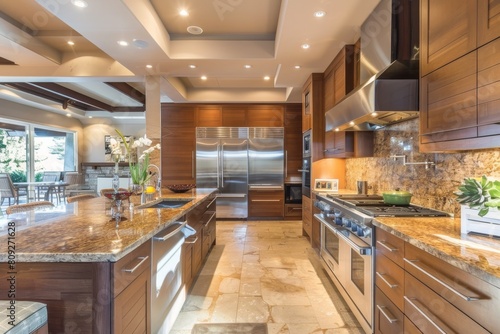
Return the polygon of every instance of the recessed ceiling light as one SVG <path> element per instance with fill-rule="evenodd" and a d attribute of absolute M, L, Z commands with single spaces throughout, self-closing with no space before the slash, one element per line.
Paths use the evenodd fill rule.
<path fill-rule="evenodd" d="M 89 119 L 93 118 L 93 116 L 88 116 Z"/>
<path fill-rule="evenodd" d="M 146 67 L 146 68 L 151 69 L 153 66 L 151 64 L 147 64 Z"/>
<path fill-rule="evenodd" d="M 128 46 L 128 42 L 122 40 L 120 41 L 116 42 L 121 46 Z"/>
<path fill-rule="evenodd" d="M 86 1 L 82 0 L 71 0 L 72 4 L 75 6 L 82 8 L 86 8 L 88 5 L 88 3 Z"/>
<path fill-rule="evenodd" d="M 377 112 L 373 112 L 372 111 L 371 116 L 374 117 L 378 116 L 378 113 Z"/>
<path fill-rule="evenodd" d="M 70 40 L 70 41 L 67 42 L 68 45 L 73 46 L 76 44 L 74 42 Z"/>
<path fill-rule="evenodd" d="M 350 121 L 349 123 L 352 127 L 353 125 L 354 127 L 355 123 L 354 121 Z"/>
<path fill-rule="evenodd" d="M 339 128 L 335 128 L 335 132 L 336 130 L 337 132 L 341 130 Z"/>
<path fill-rule="evenodd" d="M 252 66 L 248 64 L 243 66 L 245 67 L 244 68 L 248 69 L 252 68 Z"/>
<path fill-rule="evenodd" d="M 300 46 L 304 49 L 306 49 L 310 48 L 310 45 L 306 43 L 305 43 Z"/>
<path fill-rule="evenodd" d="M 71 117 L 71 114 L 70 113 L 66 113 L 67 118 L 68 117 Z"/>
<path fill-rule="evenodd" d="M 188 68 L 195 69 L 197 66 L 193 64 L 192 64 L 188 66 L 190 67 Z"/>
<path fill-rule="evenodd" d="M 189 16 L 189 12 L 185 9 L 181 9 L 179 12 L 179 15 L 184 17 Z"/>
<path fill-rule="evenodd" d="M 326 14 L 326 12 L 324 11 L 316 11 L 315 13 L 314 11 L 314 16 L 320 18 L 320 17 L 324 17 Z"/>
<path fill-rule="evenodd" d="M 295 65 L 294 67 L 295 69 L 299 69 L 302 67 L 299 65 Z"/>
<path fill-rule="evenodd" d="M 195 35 L 199 35 L 203 33 L 203 29 L 201 27 L 195 26 L 189 26 L 187 29 L 187 31 L 191 34 Z"/>
<path fill-rule="evenodd" d="M 207 80 L 207 76 L 203 75 L 202 77 L 201 75 L 201 80 Z"/>
<path fill-rule="evenodd" d="M 144 49 L 148 47 L 149 46 L 148 42 L 143 40 L 137 39 L 133 39 L 133 45 L 140 49 Z"/>
<path fill-rule="evenodd" d="M 264 80 L 268 81 L 266 80 L 270 80 L 270 77 L 269 76 L 265 76 L 264 79 Z"/>

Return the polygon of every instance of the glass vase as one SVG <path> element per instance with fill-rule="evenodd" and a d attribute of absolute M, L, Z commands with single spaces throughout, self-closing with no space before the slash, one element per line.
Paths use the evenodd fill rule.
<path fill-rule="evenodd" d="M 131 192 L 135 194 L 133 195 L 139 195 L 141 200 L 141 204 L 145 204 L 146 203 L 146 199 L 145 186 L 140 184 L 132 184 L 131 188 Z"/>

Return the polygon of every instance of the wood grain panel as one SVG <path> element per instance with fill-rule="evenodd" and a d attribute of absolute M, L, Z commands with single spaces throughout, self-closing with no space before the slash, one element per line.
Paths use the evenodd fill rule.
<path fill-rule="evenodd" d="M 162 127 L 194 127 L 196 123 L 196 115 L 195 113 L 196 109 L 196 105 L 187 105 L 183 104 L 179 105 L 175 104 L 161 104 L 161 119 Z"/>
<path fill-rule="evenodd" d="M 207 106 L 202 105 L 197 107 L 196 112 L 196 126 L 201 127 L 215 127 L 222 126 L 222 107 L 218 105 L 212 106 L 207 105 Z"/>
<path fill-rule="evenodd" d="M 478 0 L 478 46 L 483 45 L 491 41 L 500 36 L 500 0 Z"/>
<path fill-rule="evenodd" d="M 282 105 L 264 105 L 254 106 L 250 105 L 247 109 L 247 127 L 283 127 L 284 123 L 284 109 Z"/>
<path fill-rule="evenodd" d="M 247 110 L 245 104 L 240 106 L 222 106 L 222 126 L 229 127 L 243 127 L 247 126 Z"/>
<path fill-rule="evenodd" d="M 268 218 L 273 217 L 284 218 L 284 190 L 274 190 L 270 191 L 266 190 L 250 190 L 248 196 L 248 216 L 252 218 L 258 217 L 263 218 Z"/>
<path fill-rule="evenodd" d="M 380 289 L 376 288 L 375 291 L 375 321 L 374 328 L 375 334 L 398 334 L 403 333 L 404 323 L 404 316 L 403 312 L 396 307 L 384 293 Z"/>
<path fill-rule="evenodd" d="M 375 284 L 402 312 L 404 305 L 404 301 L 403 297 L 404 293 L 404 270 L 385 256 L 377 254 L 376 261 Z"/>
<path fill-rule="evenodd" d="M 466 0 L 462 1 L 448 0 L 421 0 L 421 48 L 420 63 L 421 75 L 423 76 L 452 61 L 462 56 L 476 48 L 477 14 L 477 0 Z"/>

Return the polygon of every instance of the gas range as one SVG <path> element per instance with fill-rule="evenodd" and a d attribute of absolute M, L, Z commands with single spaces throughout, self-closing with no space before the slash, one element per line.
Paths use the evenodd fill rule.
<path fill-rule="evenodd" d="M 382 196 L 376 195 L 346 195 L 328 194 L 327 197 L 334 201 L 339 203 L 349 208 L 357 210 L 371 217 L 445 217 L 450 215 L 448 213 L 429 208 L 419 206 L 411 204 L 410 205 L 402 206 L 392 205 L 384 203 Z"/>

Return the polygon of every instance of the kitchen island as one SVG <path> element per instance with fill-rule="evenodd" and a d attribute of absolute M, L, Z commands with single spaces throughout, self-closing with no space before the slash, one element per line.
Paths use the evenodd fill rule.
<path fill-rule="evenodd" d="M 192 214 L 200 215 L 200 209 L 206 210 L 215 197 L 216 189 L 194 189 L 185 193 L 177 194 L 163 189 L 160 198 L 188 198 L 193 200 L 180 208 L 162 209 L 151 208 L 139 209 L 138 198 L 131 197 L 135 209 L 129 210 L 128 201 L 124 201 L 124 219 L 116 229 L 110 214 L 110 200 L 103 197 L 57 206 L 52 209 L 11 215 L 3 218 L 0 229 L 0 279 L 4 281 L 13 276 L 15 284 L 11 286 L 17 300 L 39 301 L 48 305 L 49 328 L 50 333 L 119 333 L 121 324 L 116 322 L 122 306 L 133 306 L 132 300 L 140 301 L 146 308 L 134 312 L 140 315 L 136 321 L 149 324 L 149 300 L 151 268 L 151 239 L 158 233 Z M 124 293 L 128 290 L 135 292 L 135 296 Z M 0 298 L 7 299 L 7 293 Z"/>
<path fill-rule="evenodd" d="M 418 332 L 426 333 L 438 330 L 442 332 L 479 333 L 496 333 L 500 327 L 498 312 L 500 305 L 500 239 L 494 237 L 475 234 L 461 234 L 460 218 L 416 217 L 378 217 L 374 220 L 376 245 L 375 270 L 375 333 Z"/>

